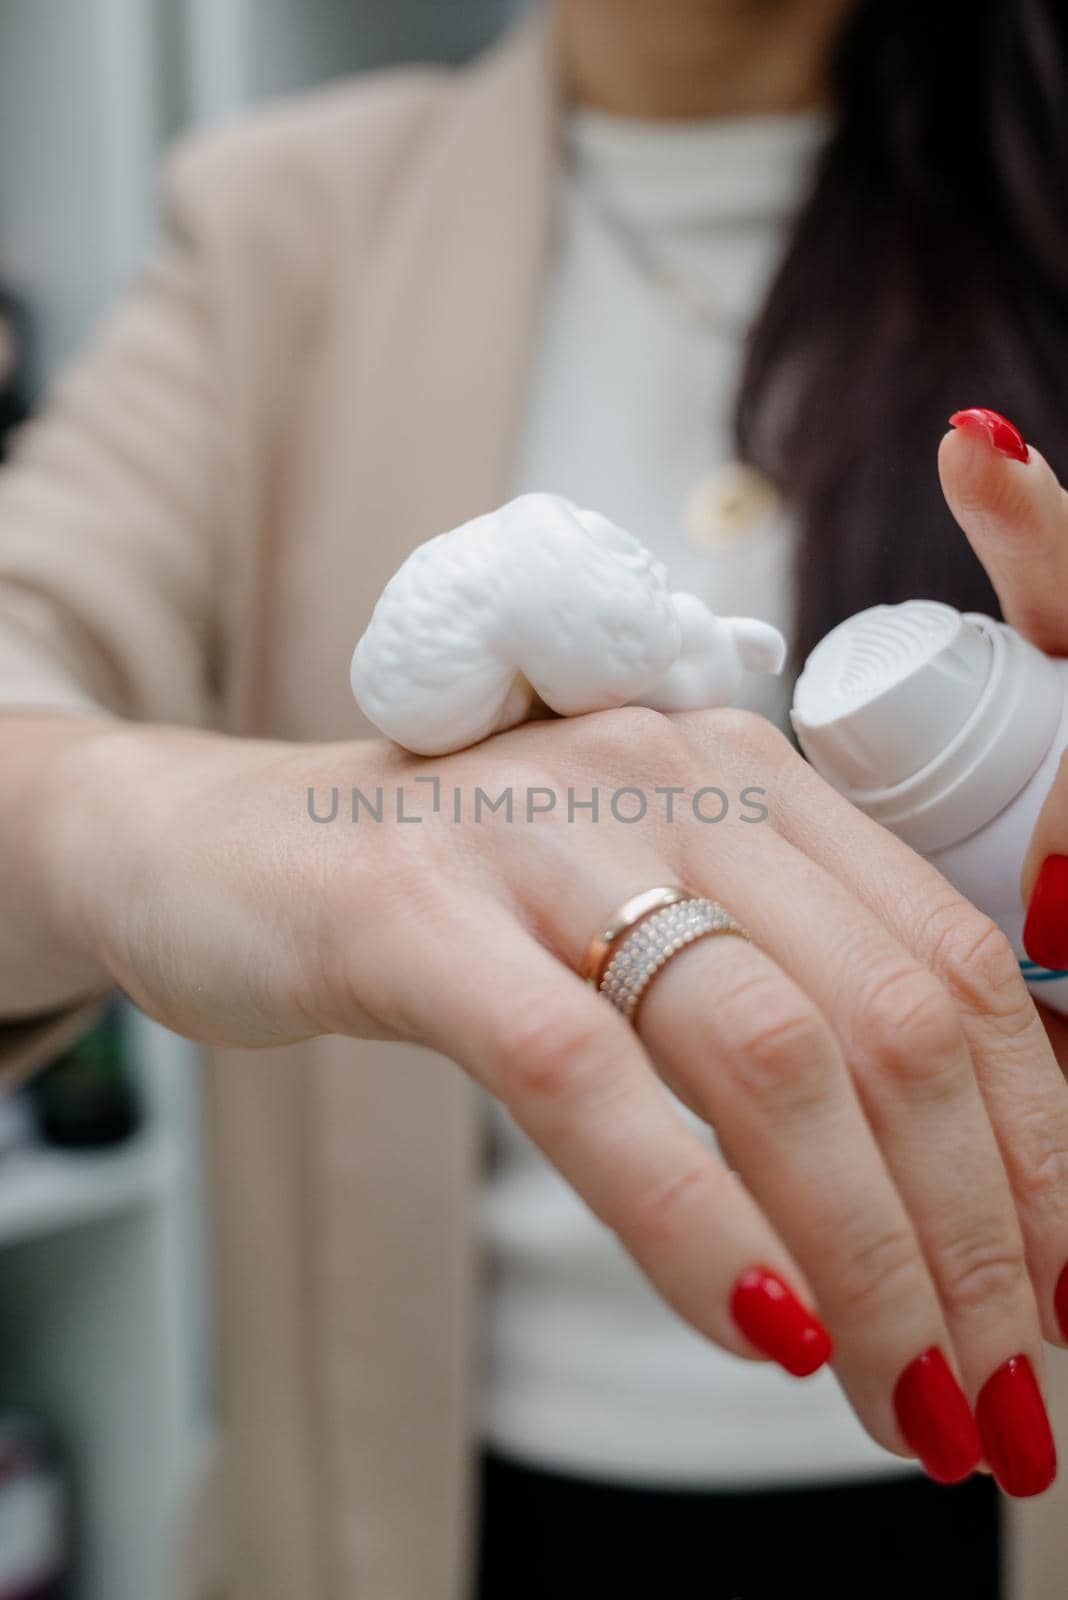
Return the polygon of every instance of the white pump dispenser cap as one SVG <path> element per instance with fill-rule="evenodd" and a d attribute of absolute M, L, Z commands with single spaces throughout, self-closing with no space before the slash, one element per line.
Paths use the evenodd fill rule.
<path fill-rule="evenodd" d="M 1063 678 L 1051 661 L 1008 627 L 978 614 L 962 614 L 939 602 L 916 600 L 870 608 L 836 626 L 813 650 L 796 685 L 792 720 L 802 748 L 816 770 L 856 805 L 926 855 L 965 838 L 990 821 L 1025 787 L 1048 751 L 1061 721 Z"/>

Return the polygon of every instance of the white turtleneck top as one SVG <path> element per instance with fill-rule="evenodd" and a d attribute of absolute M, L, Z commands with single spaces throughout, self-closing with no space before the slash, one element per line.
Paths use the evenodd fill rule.
<path fill-rule="evenodd" d="M 682 124 L 637 122 L 581 111 L 568 124 L 566 181 L 560 187 L 557 238 L 513 491 L 559 492 L 632 530 L 666 563 L 673 587 L 696 591 L 718 612 L 763 617 L 790 634 L 792 533 L 788 518 L 775 511 L 756 517 L 730 542 L 688 532 L 685 507 L 696 485 L 733 458 L 731 420 L 745 327 L 760 307 L 827 128 L 823 115 L 807 114 Z M 710 1345 L 662 1304 L 623 1250 L 500 1107 L 486 1096 L 493 1149 L 481 1190 L 481 1225 L 489 1266 L 481 1401 L 483 1434 L 497 1447 L 531 1464 L 621 1481 L 721 1487 L 840 1479 L 911 1469 L 867 1439 L 828 1371 L 801 1383 L 770 1364 L 745 1363 Z M 633 244 L 642 256 L 668 263 L 702 288 L 700 323 L 639 264 Z M 791 685 L 757 676 L 746 684 L 743 702 L 784 723 Z"/>

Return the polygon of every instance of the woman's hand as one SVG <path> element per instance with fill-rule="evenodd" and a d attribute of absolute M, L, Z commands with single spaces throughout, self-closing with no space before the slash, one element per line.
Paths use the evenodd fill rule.
<path fill-rule="evenodd" d="M 1031 1495 L 1050 1483 L 1056 1463 L 1038 1387 L 1042 1333 L 1058 1338 L 1053 1292 L 1068 1256 L 1068 1094 L 1005 938 L 926 863 L 831 791 L 764 719 L 729 710 L 676 716 L 626 709 L 518 728 L 466 753 L 426 763 L 379 744 L 297 747 L 155 730 L 101 731 L 52 765 L 45 815 L 51 896 L 72 939 L 162 1022 L 201 1039 L 263 1045 L 325 1032 L 417 1040 L 446 1053 L 494 1094 L 622 1242 L 670 1305 L 704 1335 L 742 1356 L 770 1355 L 795 1372 L 810 1370 L 827 1349 L 812 1304 L 835 1337 L 835 1367 L 865 1426 L 889 1451 L 918 1454 L 936 1478 L 966 1476 L 980 1455 L 971 1415 L 950 1368 L 978 1410 L 986 1456 L 1008 1492 Z M 677 882 L 722 901 L 753 936 L 709 938 L 682 951 L 653 982 L 640 1014 L 640 1036 L 575 974 L 590 938 L 623 900 L 654 885 Z M 740 1182 L 665 1093 L 657 1073 L 718 1133 Z M 514 805 L 473 819 L 477 790 L 494 800 L 511 788 Z M 353 787 L 383 814 L 350 820 Z"/>
<path fill-rule="evenodd" d="M 994 413 L 975 408 L 954 415 L 955 430 L 944 437 L 938 460 L 947 501 L 991 578 L 1006 620 L 1047 655 L 1068 656 L 1068 495 L 1043 457 L 1025 443 L 1015 427 Z M 1068 969 L 1068 760 L 1064 760 L 1037 824 L 1023 868 L 1021 890 L 1028 912 L 1023 941 L 1032 960 L 1049 969 Z M 1063 1066 L 1068 1068 L 1068 1028 L 1062 1018 L 1043 1013 Z M 1061 1326 L 1068 1332 L 1068 1279 L 1062 1291 Z"/>

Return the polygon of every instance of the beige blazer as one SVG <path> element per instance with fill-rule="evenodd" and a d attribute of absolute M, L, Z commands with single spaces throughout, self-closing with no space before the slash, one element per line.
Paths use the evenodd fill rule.
<path fill-rule="evenodd" d="M 348 656 L 385 581 L 416 543 L 506 498 L 551 231 L 556 132 L 555 86 L 547 29 L 535 19 L 467 71 L 404 70 L 320 93 L 184 145 L 165 179 L 166 240 L 158 258 L 23 439 L 17 462 L 0 476 L 0 702 L 105 706 L 114 713 L 308 741 L 364 734 L 347 687 Z M 481 1132 L 473 1087 L 454 1066 L 420 1049 L 334 1038 L 267 1053 L 222 1052 L 210 1082 L 225 1435 L 225 1503 L 233 1600 L 464 1600 L 474 1525 L 473 1385 L 481 1270 L 470 1225 Z M 1014 1514 L 1019 1600 L 1060 1600 L 1056 1497 Z M 0 1029 L 8 1064 L 42 1058 L 72 1021 L 60 1017 L 49 1026 Z"/>

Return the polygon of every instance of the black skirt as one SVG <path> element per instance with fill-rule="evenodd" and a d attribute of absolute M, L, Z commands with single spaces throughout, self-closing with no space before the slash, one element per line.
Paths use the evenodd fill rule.
<path fill-rule="evenodd" d="M 943 1488 L 918 1475 L 837 1486 L 734 1493 L 631 1487 L 533 1469 L 487 1450 L 481 1466 L 482 1509 L 476 1600 L 731 1600 L 1000 1600 L 999 1494 L 990 1479 L 981 1475 L 955 1488 Z"/>

